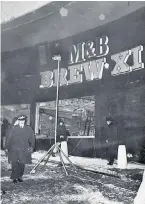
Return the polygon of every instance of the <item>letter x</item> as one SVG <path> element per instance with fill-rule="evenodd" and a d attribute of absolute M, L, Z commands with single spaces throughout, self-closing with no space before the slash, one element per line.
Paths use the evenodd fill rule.
<path fill-rule="evenodd" d="M 111 59 L 115 61 L 116 63 L 115 67 L 114 68 L 111 73 L 111 75 L 118 75 L 123 74 L 127 72 L 130 72 L 131 71 L 130 66 L 126 63 L 128 59 L 131 54 L 131 53 L 130 49 L 129 51 L 126 51 L 119 53 L 116 54 L 111 56 Z"/>

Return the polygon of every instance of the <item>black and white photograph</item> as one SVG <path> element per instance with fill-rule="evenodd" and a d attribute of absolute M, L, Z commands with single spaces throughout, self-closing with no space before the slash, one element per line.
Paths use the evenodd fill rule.
<path fill-rule="evenodd" d="M 9 1 L 1 0 L 0 4 L 1 16 L 1 112 L 0 116 L 1 126 L 1 147 L 0 151 L 1 167 L 1 197 L 0 204 L 145 204 L 145 1 L 35 1 Z"/>

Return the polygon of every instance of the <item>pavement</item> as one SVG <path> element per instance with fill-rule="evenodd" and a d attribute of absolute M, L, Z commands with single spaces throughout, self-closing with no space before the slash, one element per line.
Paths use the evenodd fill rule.
<path fill-rule="evenodd" d="M 75 169 L 69 165 L 67 169 L 69 176 L 66 176 L 64 169 L 60 166 L 51 162 L 47 164 L 44 169 L 43 163 L 37 168 L 35 174 L 30 174 L 30 172 L 46 152 L 40 151 L 33 153 L 33 161 L 32 165 L 26 166 L 24 178 L 24 182 L 16 185 L 12 184 L 9 178 L 10 174 L 7 169 L 7 159 L 3 152 L 1 152 L 1 159 L 2 163 L 1 168 L 2 172 L 1 177 L 1 181 L 2 187 L 6 189 L 6 194 L 3 196 L 2 201 L 3 204 L 44 204 L 109 204 L 132 204 L 136 195 L 141 182 L 138 180 L 133 180 L 128 178 L 124 179 L 118 178 L 114 176 L 110 176 L 106 174 L 102 174 L 77 168 Z M 98 168 L 103 168 L 103 162 L 105 166 L 106 161 L 102 160 L 86 158 L 74 157 L 70 157 L 71 161 L 78 166 L 79 165 L 84 168 L 89 168 L 93 169 Z M 59 157 L 52 157 L 53 161 L 57 161 Z M 107 170 L 114 171 L 114 167 L 109 168 L 109 170 L 107 165 Z M 126 169 L 130 172 L 131 169 Z M 140 171 L 144 171 L 141 168 Z M 97 163 L 99 163 L 99 167 Z"/>
<path fill-rule="evenodd" d="M 108 165 L 107 166 L 108 161 L 104 159 L 94 158 L 90 158 L 73 156 L 69 156 L 69 160 L 70 159 L 72 163 L 81 168 L 90 171 L 102 174 L 120 178 L 124 180 L 127 179 L 137 180 L 140 181 L 142 180 L 143 173 L 145 169 L 145 165 L 143 164 L 130 162 L 129 164 L 128 162 L 126 169 L 119 169 L 117 165 L 117 161 L 116 160 L 112 166 Z M 45 151 L 40 151 L 33 154 L 33 158 L 35 161 L 36 157 L 39 161 L 39 157 L 42 158 L 42 155 L 43 157 Z M 50 157 L 50 161 L 55 162 L 60 162 L 60 160 L 58 156 L 54 157 Z"/>
<path fill-rule="evenodd" d="M 82 166 L 86 169 L 102 173 L 107 175 L 114 176 L 118 177 L 122 179 L 127 179 L 140 180 L 140 181 L 142 180 L 142 176 L 145 169 L 145 165 L 137 163 L 128 163 L 126 169 L 119 169 L 117 165 L 117 161 L 116 160 L 112 166 L 106 164 L 109 162 L 106 160 L 94 158 L 93 159 L 89 158 L 73 158 L 72 156 L 72 161 L 75 160 L 75 162 L 73 162 Z"/>

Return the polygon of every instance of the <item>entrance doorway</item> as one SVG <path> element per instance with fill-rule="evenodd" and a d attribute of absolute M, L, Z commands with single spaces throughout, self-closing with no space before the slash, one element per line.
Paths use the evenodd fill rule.
<path fill-rule="evenodd" d="M 64 122 L 66 127 L 69 132 L 70 137 L 76 137 L 78 138 L 83 137 L 81 138 L 90 137 L 95 137 L 95 97 L 93 96 L 85 96 L 87 97 L 75 98 L 67 99 L 63 100 L 59 100 L 58 109 L 58 119 L 62 119 Z M 35 132 L 39 137 L 41 136 L 50 138 L 54 138 L 55 115 L 55 101 L 50 101 L 52 102 L 38 103 L 37 102 L 36 111 Z"/>

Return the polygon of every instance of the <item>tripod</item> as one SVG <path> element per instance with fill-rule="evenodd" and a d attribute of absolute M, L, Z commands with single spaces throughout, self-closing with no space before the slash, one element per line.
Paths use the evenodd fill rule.
<path fill-rule="evenodd" d="M 45 158 L 47 158 L 44 165 L 45 167 L 50 158 L 53 153 L 54 149 L 57 154 L 58 152 L 58 154 L 60 158 L 60 160 L 65 171 L 66 175 L 68 175 L 68 173 L 66 169 L 65 164 L 63 160 L 62 155 L 65 157 L 68 162 L 72 164 L 72 166 L 76 168 L 73 163 L 72 163 L 68 157 L 62 150 L 60 146 L 60 145 L 61 144 L 56 142 L 57 134 L 57 130 L 58 114 L 58 107 L 59 93 L 59 89 L 60 67 L 61 56 L 59 55 L 55 55 L 52 59 L 58 62 L 57 66 L 58 64 L 57 78 L 58 76 L 57 80 L 57 84 L 56 99 L 56 106 L 55 123 L 55 143 L 47 152 L 40 160 L 31 171 L 30 173 L 35 173 L 36 168 L 39 166 L 42 161 L 44 161 Z"/>
<path fill-rule="evenodd" d="M 52 155 L 54 150 L 56 150 L 55 153 L 59 153 L 58 154 L 60 158 L 60 160 L 65 171 L 66 175 L 68 175 L 67 169 L 66 168 L 64 160 L 63 162 L 62 154 L 70 164 L 75 168 L 77 167 L 71 162 L 71 161 L 68 157 L 62 150 L 60 146 L 60 143 L 57 143 L 53 145 L 47 152 L 39 161 L 34 167 L 31 171 L 30 173 L 35 173 L 36 169 L 40 164 L 40 163 L 44 161 L 45 157 L 46 159 L 44 164 L 44 168 Z"/>

